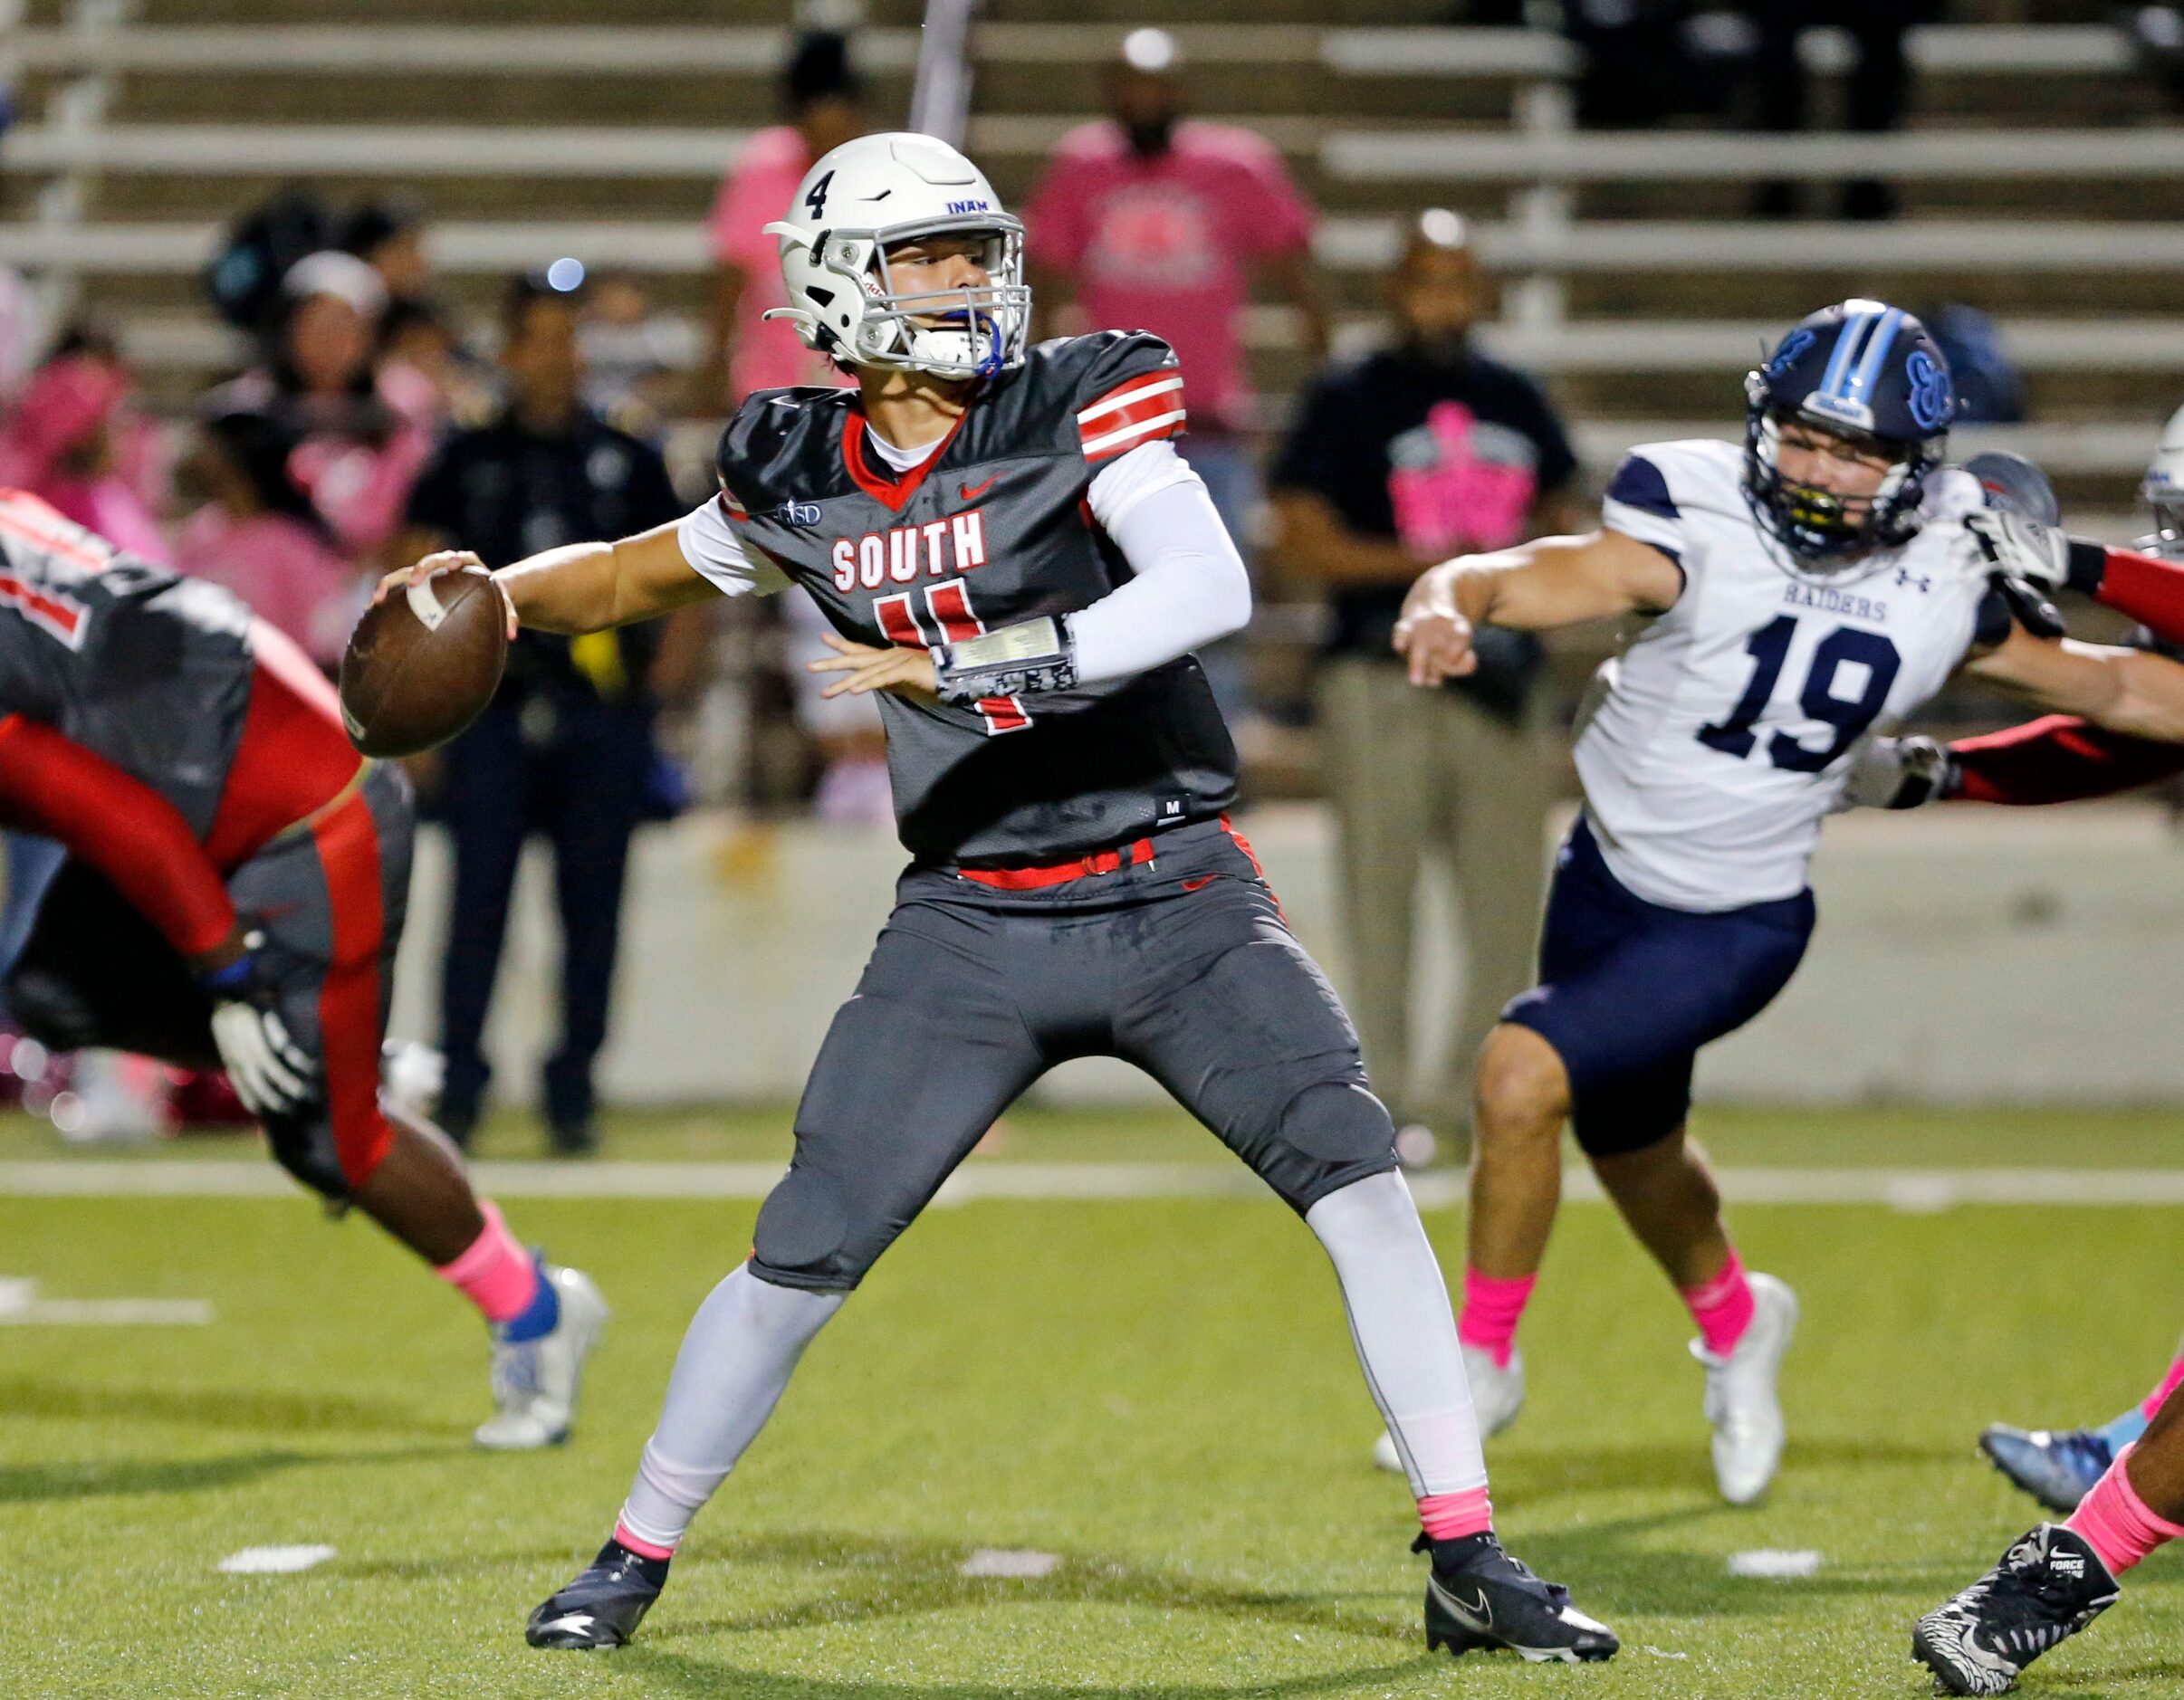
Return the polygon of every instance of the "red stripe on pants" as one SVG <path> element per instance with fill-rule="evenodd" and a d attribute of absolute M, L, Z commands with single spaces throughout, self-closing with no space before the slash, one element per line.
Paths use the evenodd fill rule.
<path fill-rule="evenodd" d="M 387 1152 L 393 1135 L 378 1103 L 380 1049 L 380 956 L 385 929 L 376 822 L 360 790 L 313 824 L 312 831 L 329 893 L 332 936 L 332 959 L 321 988 L 319 1006 L 322 1064 L 334 1147 L 343 1173 L 353 1189 L 367 1182 Z"/>

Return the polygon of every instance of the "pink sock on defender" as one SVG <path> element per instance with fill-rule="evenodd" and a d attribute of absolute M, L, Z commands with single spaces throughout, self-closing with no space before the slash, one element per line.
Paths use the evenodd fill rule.
<path fill-rule="evenodd" d="M 1423 1496 L 1417 1501 L 1422 1525 L 1426 1534 L 1435 1541 L 1453 1540 L 1492 1530 L 1492 1516 L 1488 1490 L 1484 1486 L 1464 1492 Z"/>
<path fill-rule="evenodd" d="M 1490 1277 L 1468 1265 L 1463 1279 L 1463 1306 L 1458 1323 L 1458 1336 L 1462 1344 L 1490 1352 L 1497 1367 L 1506 1368 L 1512 1353 L 1515 1333 L 1537 1278 L 1536 1275 L 1509 1278 Z"/>
<path fill-rule="evenodd" d="M 2184 1528 L 2152 1513 L 2130 1483 L 2125 1466 L 2134 1448 L 2127 1446 L 2067 1520 L 2064 1525 L 2085 1540 L 2113 1575 L 2120 1576 L 2161 1545 L 2184 1534 Z"/>
<path fill-rule="evenodd" d="M 504 1323 L 521 1314 L 530 1304 L 536 1290 L 537 1272 L 532 1255 L 513 1237 L 497 1207 L 488 1200 L 479 1201 L 485 1226 L 473 1244 L 452 1262 L 436 1266 L 435 1273 L 466 1294 L 492 1323 Z"/>
<path fill-rule="evenodd" d="M 2163 1380 L 2141 1405 L 2141 1412 L 2150 1422 L 2156 1416 L 2163 1403 L 2179 1385 L 2184 1385 L 2184 1356 L 2180 1356 L 2171 1365 Z"/>
<path fill-rule="evenodd" d="M 640 1537 L 631 1532 L 625 1518 L 618 1518 L 612 1536 L 618 1543 L 645 1558 L 664 1562 L 672 1559 L 675 1548 Z"/>
<path fill-rule="evenodd" d="M 1726 1356 L 1735 1346 L 1754 1315 L 1755 1304 L 1740 1258 L 1732 1246 L 1726 1265 L 1715 1277 L 1698 1286 L 1680 1291 L 1700 1329 L 1704 1348 L 1716 1356 Z"/>

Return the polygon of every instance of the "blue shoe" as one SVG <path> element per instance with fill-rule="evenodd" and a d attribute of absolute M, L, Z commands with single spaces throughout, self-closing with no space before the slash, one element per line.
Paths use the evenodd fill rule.
<path fill-rule="evenodd" d="M 2102 1430 L 2027 1431 L 1999 1423 L 1985 1429 L 1978 1441 L 1979 1448 L 2003 1475 L 2049 1509 L 2064 1515 L 2073 1512 L 2113 1461 L 2114 1449 Z"/>

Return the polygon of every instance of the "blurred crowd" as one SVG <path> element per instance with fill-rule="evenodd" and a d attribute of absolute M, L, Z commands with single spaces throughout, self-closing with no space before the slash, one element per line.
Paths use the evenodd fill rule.
<path fill-rule="evenodd" d="M 1191 434 L 1177 445 L 1205 482 L 1260 583 L 1262 607 L 1287 606 L 1317 662 L 1272 670 L 1238 640 L 1203 657 L 1250 766 L 1313 726 L 1342 836 L 1343 903 L 1354 955 L 1389 967 L 1355 1001 L 1370 1062 L 1408 1120 L 1447 1128 L 1464 1122 L 1460 1083 L 1413 1078 L 1407 964 L 1421 873 L 1438 863 L 1451 873 L 1471 960 L 1457 1057 L 1527 979 L 1544 816 L 1555 788 L 1536 644 L 1482 644 L 1483 668 L 1419 712 L 1387 648 L 1403 588 L 1426 562 L 1584 523 L 1584 472 L 1546 391 L 1473 343 L 1497 301 L 1461 216 L 1436 208 L 1413 217 L 1386 285 L 1384 337 L 1337 358 L 1312 246 L 1317 214 L 1266 138 L 1193 115 L 1193 71 L 1166 31 L 1132 30 L 1097 72 L 1101 117 L 1062 137 L 1022 203 L 1039 336 L 1142 327 L 1174 346 L 1189 387 Z M 752 390 L 848 380 L 765 312 L 783 301 L 771 220 L 821 153 L 903 116 L 877 110 L 845 35 L 802 36 L 781 73 L 779 122 L 751 136 L 725 169 L 706 224 L 714 279 L 701 320 L 662 306 L 637 275 L 590 273 L 572 256 L 504 282 L 493 313 L 464 317 L 436 274 L 426 210 L 403 198 L 339 206 L 296 188 L 235 219 L 203 276 L 209 302 L 251 351 L 236 375 L 156 422 L 123 348 L 93 322 L 67 326 L 34 358 L 19 284 L 0 275 L 0 479 L 143 555 L 228 585 L 330 670 L 377 576 L 433 548 L 471 549 L 493 566 L 556 543 L 665 524 L 711 493 L 710 430 Z M 557 1148 L 588 1150 L 631 836 L 695 797 L 813 810 L 828 821 L 883 831 L 890 823 L 884 741 L 869 699 L 824 700 L 796 661 L 816 650 L 819 616 L 789 596 L 577 641 L 526 633 L 490 711 L 415 776 L 455 845 L 454 899 L 442 976 L 443 1124 L 465 1139 L 491 1093 L 482 1045 L 523 845 L 551 845 L 561 932 L 562 1038 L 540 1065 L 540 1104 Z M 1450 21 L 1559 28 L 1585 50 L 1578 121 L 1625 127 L 1709 116 L 1786 130 L 1814 118 L 1797 32 L 1814 22 L 1848 29 L 1856 55 L 1831 122 L 1882 129 L 1900 122 L 1908 85 L 1902 35 L 1921 7 L 1865 0 L 1706 7 L 1660 0 L 1456 0 Z M 1244 333 L 1254 301 L 1284 312 L 1311 372 L 1287 419 L 1272 419 L 1250 387 Z M 1940 305 L 1930 314 L 1985 418 L 2015 417 L 2016 378 L 1978 315 Z M 1832 206 L 1803 205 L 1790 185 L 1758 185 L 1754 213 L 1888 216 L 1885 185 L 1847 183 Z M 36 893 L 35 848 L 15 845 L 9 911 Z"/>

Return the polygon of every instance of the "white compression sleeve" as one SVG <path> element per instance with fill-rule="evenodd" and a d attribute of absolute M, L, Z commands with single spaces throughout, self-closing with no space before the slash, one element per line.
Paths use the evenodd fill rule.
<path fill-rule="evenodd" d="M 1354 1340 L 1370 1391 L 1396 1444 L 1414 1496 L 1480 1490 L 1487 1482 L 1486 1466 L 1443 1276 L 1403 1176 L 1390 1171 L 1354 1183 L 1318 1200 L 1305 1217 L 1335 1264 Z"/>
<path fill-rule="evenodd" d="M 774 1409 L 805 1347 L 841 1305 L 846 1294 L 785 1288 L 760 1280 L 745 1266 L 738 1269 L 715 1287 L 698 1309 L 678 1353 L 657 1426 L 645 1447 L 621 1522 L 638 1538 L 671 1549 L 678 1543 L 695 1514 L 725 1478 Z"/>
<path fill-rule="evenodd" d="M 1251 616 L 1251 589 L 1247 571 L 1201 480 L 1174 457 L 1168 443 L 1132 450 L 1112 471 L 1144 455 L 1159 467 L 1150 449 L 1164 450 L 1173 467 L 1104 515 L 1100 481 L 1094 481 L 1094 511 L 1129 563 L 1135 577 L 1068 618 L 1078 682 L 1090 683 L 1143 673 L 1242 627 Z"/>

